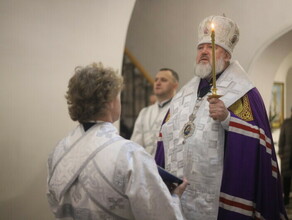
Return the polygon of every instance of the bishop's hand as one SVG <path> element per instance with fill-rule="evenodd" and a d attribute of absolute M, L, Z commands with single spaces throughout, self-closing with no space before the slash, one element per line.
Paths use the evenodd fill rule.
<path fill-rule="evenodd" d="M 223 101 L 217 98 L 208 98 L 209 106 L 209 116 L 215 120 L 222 121 L 223 121 L 227 118 L 228 114 L 228 111 Z"/>

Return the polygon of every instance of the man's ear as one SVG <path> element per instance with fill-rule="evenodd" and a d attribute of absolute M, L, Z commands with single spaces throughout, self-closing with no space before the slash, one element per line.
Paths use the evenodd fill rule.
<path fill-rule="evenodd" d="M 225 56 L 224 60 L 227 62 L 230 61 L 231 57 L 231 55 L 227 52 L 225 52 Z"/>
<path fill-rule="evenodd" d="M 179 86 L 178 82 L 175 82 L 175 84 L 174 89 L 177 90 L 178 88 L 178 84 Z"/>

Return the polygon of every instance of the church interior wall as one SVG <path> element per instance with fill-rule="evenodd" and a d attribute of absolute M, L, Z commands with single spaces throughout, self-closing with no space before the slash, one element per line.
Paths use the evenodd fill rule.
<path fill-rule="evenodd" d="M 292 52 L 290 52 L 283 60 L 278 69 L 275 75 L 274 81 L 284 83 L 284 116 L 285 118 L 290 117 L 290 113 L 292 105 L 292 97 L 288 94 L 292 94 L 292 89 L 291 91 L 292 85 L 291 77 L 292 59 Z"/>
<path fill-rule="evenodd" d="M 291 117 L 292 101 L 292 68 L 291 66 L 287 72 L 286 81 L 285 93 L 286 103 L 287 103 L 285 108 L 286 112 L 285 118 L 286 116 L 286 118 Z"/>
<path fill-rule="evenodd" d="M 291 26 L 290 31 L 284 33 L 280 33 L 283 35 L 274 36 L 271 43 L 263 46 L 264 49 L 258 53 L 255 57 L 249 70 L 251 77 L 263 97 L 267 109 L 270 107 L 271 93 L 272 86 L 274 81 L 283 82 L 287 86 L 288 86 L 287 82 L 285 83 L 285 77 L 287 73 L 288 68 L 292 66 L 290 56 L 292 49 L 291 41 L 292 35 Z M 288 103 L 284 103 L 285 106 L 290 104 Z"/>
<path fill-rule="evenodd" d="M 106 65 L 121 70 L 122 61 L 126 35 L 128 25 L 135 0 L 116 1 L 112 0 L 90 0 L 86 1 L 72 0 L 25 0 L 0 0 L 0 25 L 1 29 L 0 42 L 0 62 L 1 66 L 0 83 L 1 120 L 0 129 L 0 171 L 1 175 L 0 188 L 0 207 L 1 219 L 17 220 L 21 219 L 40 220 L 46 220 L 53 219 L 46 197 L 46 164 L 48 156 L 57 142 L 77 125 L 69 118 L 66 101 L 64 97 L 69 79 L 72 75 L 76 66 L 101 61 Z"/>

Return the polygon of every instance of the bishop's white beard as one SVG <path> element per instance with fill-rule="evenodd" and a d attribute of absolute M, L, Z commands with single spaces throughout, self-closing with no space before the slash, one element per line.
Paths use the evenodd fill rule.
<path fill-rule="evenodd" d="M 195 75 L 196 75 L 201 78 L 206 78 L 211 75 L 212 69 L 212 65 L 209 63 L 205 64 L 199 63 L 195 65 Z M 224 58 L 218 58 L 220 59 L 216 60 L 215 65 L 216 70 L 216 74 L 221 73 L 224 69 L 225 63 L 223 59 Z"/>

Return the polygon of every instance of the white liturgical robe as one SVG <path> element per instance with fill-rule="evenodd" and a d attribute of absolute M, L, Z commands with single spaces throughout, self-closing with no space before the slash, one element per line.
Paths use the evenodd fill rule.
<path fill-rule="evenodd" d="M 118 219 L 158 220 L 184 219 L 181 213 L 180 199 L 176 196 L 171 196 L 166 186 L 159 175 L 154 160 L 142 147 L 131 141 L 125 139 L 118 135 L 116 128 L 111 123 L 105 122 L 99 122 L 85 132 L 82 125 L 77 126 L 69 135 L 60 141 L 50 156 L 48 162 L 48 188 L 47 195 L 52 211 L 57 219 L 95 220 L 100 219 L 114 220 Z"/>
<path fill-rule="evenodd" d="M 221 122 L 213 120 L 209 115 L 209 104 L 207 100 L 207 95 L 203 97 L 197 107 L 195 104 L 197 97 L 200 78 L 196 76 L 187 84 L 186 84 L 174 98 L 170 107 L 170 118 L 168 122 L 164 124 L 162 128 L 163 140 L 166 158 L 166 169 L 178 177 L 186 176 L 190 184 L 182 196 L 182 205 L 187 220 L 200 219 L 204 219 L 213 220 L 217 219 L 220 202 L 219 200 L 221 183 L 223 168 L 225 132 Z M 220 99 L 224 102 L 227 107 L 243 96 L 247 92 L 254 87 L 246 76 L 247 75 L 236 60 L 223 72 L 217 82 L 218 91 L 223 95 Z M 189 117 L 194 111 L 195 108 L 197 110 L 194 122 L 194 133 L 189 137 L 185 139 L 183 134 L 183 126 L 189 121 Z"/>
<path fill-rule="evenodd" d="M 154 156 L 156 152 L 157 142 L 159 136 L 159 132 L 162 124 L 162 122 L 169 108 L 170 104 L 170 100 L 167 100 L 163 106 L 164 107 L 159 107 L 159 105 L 157 102 L 154 104 L 144 108 L 141 110 L 136 120 L 133 133 L 131 137 L 131 140 L 135 142 L 144 147 L 147 152 Z"/>

